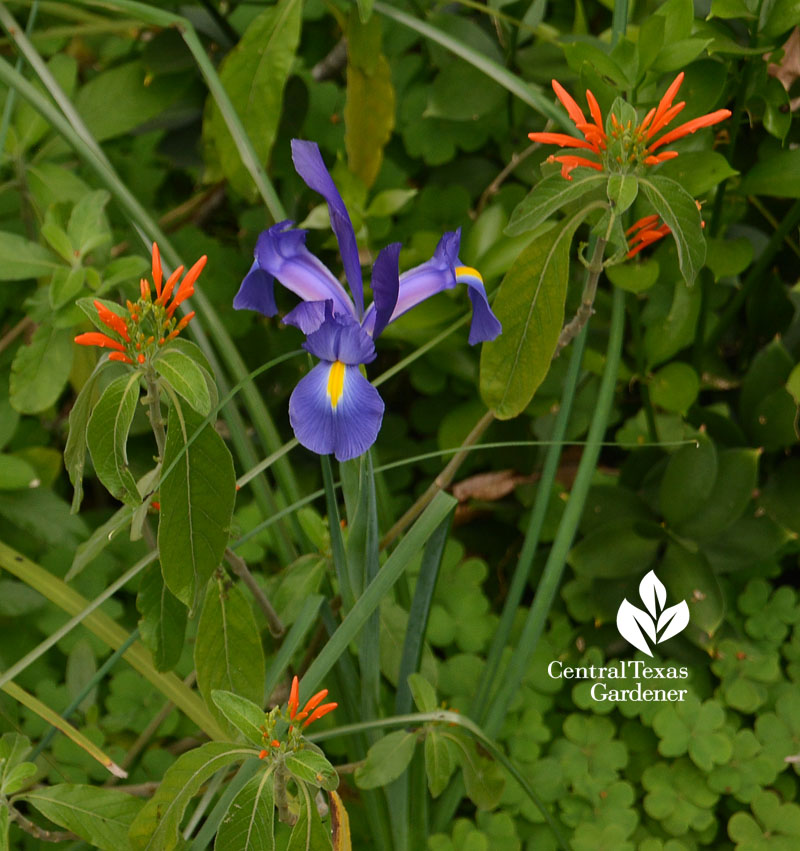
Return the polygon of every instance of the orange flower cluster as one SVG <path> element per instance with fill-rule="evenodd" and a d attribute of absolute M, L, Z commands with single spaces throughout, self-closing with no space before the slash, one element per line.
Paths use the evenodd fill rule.
<path fill-rule="evenodd" d="M 577 103 L 556 80 L 551 81 L 554 91 L 578 130 L 582 133 L 583 139 L 562 133 L 540 132 L 530 133 L 528 138 L 537 142 L 585 151 L 586 155 L 567 154 L 549 157 L 548 162 L 560 162 L 562 176 L 572 180 L 570 173 L 575 167 L 588 167 L 599 171 L 608 170 L 619 171 L 620 166 L 655 165 L 678 156 L 676 151 L 654 152 L 659 148 L 703 128 L 711 126 L 729 117 L 731 110 L 721 109 L 688 121 L 656 138 L 686 106 L 685 102 L 673 103 L 685 76 L 682 71 L 671 84 L 657 106 L 652 108 L 638 126 L 633 127 L 629 121 L 623 126 L 612 112 L 610 133 L 606 133 L 602 113 L 596 99 L 590 90 L 585 91 L 591 117 L 589 122 Z"/>
<path fill-rule="evenodd" d="M 671 232 L 670 228 L 663 222 L 659 226 L 660 216 L 653 214 L 640 219 L 625 231 L 629 249 L 626 256 L 629 260 L 647 246 L 659 240 Z M 694 200 L 699 212 L 702 209 L 699 202 Z M 701 220 L 701 228 L 705 228 L 705 222 Z"/>
<path fill-rule="evenodd" d="M 331 711 L 337 708 L 338 703 L 333 702 L 320 705 L 328 694 L 328 690 L 324 689 L 312 696 L 306 703 L 302 710 L 298 713 L 299 703 L 299 681 L 296 675 L 292 682 L 288 704 L 290 719 L 294 722 L 298 722 L 304 719 L 303 728 L 308 726 Z"/>
<path fill-rule="evenodd" d="M 140 299 L 135 303 L 127 301 L 127 316 L 119 315 L 97 300 L 93 301 L 99 319 L 115 336 L 99 332 L 89 332 L 78 335 L 75 339 L 77 344 L 112 349 L 108 359 L 130 364 L 144 364 L 153 353 L 166 343 L 176 337 L 189 323 L 196 313 L 191 312 L 178 321 L 173 318 L 177 307 L 194 293 L 194 286 L 208 259 L 204 254 L 190 269 L 175 290 L 184 270 L 182 265 L 172 273 L 162 287 L 163 273 L 158 245 L 153 242 L 152 255 L 152 275 L 156 296 L 153 301 L 150 284 L 145 278 L 140 281 Z"/>

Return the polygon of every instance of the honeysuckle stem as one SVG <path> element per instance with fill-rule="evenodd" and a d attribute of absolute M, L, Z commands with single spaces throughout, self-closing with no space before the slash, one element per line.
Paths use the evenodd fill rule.
<path fill-rule="evenodd" d="M 225 557 L 234 573 L 241 579 L 253 595 L 266 618 L 271 635 L 276 638 L 282 637 L 285 632 L 285 627 L 278 614 L 261 588 L 256 582 L 245 561 L 229 547 L 225 552 Z"/>
<path fill-rule="evenodd" d="M 144 398 L 148 405 L 148 414 L 153 432 L 158 448 L 158 458 L 159 462 L 163 461 L 166 441 L 166 436 L 163 419 L 161 413 L 159 385 L 154 374 L 149 372 L 145 374 L 145 379 L 147 390 L 147 396 Z"/>
<path fill-rule="evenodd" d="M 288 773 L 282 761 L 276 769 L 274 786 L 275 804 L 278 811 L 279 820 L 284 823 L 293 826 L 297 821 L 297 816 L 292 813 L 290 809 L 286 785 L 288 778 Z"/>
<path fill-rule="evenodd" d="M 477 443 L 494 420 L 494 412 L 488 411 L 476 424 L 462 443 L 460 449 L 428 488 L 385 535 L 380 544 L 382 550 L 390 544 L 412 523 L 439 492 L 446 489 L 451 483 L 456 473 L 467 456 L 471 447 Z"/>
<path fill-rule="evenodd" d="M 589 274 L 583 292 L 580 306 L 572 320 L 565 325 L 559 337 L 553 357 L 558 357 L 562 349 L 577 337 L 593 313 L 593 307 L 600 275 L 603 269 L 603 256 L 607 242 L 606 239 L 597 239 L 592 257 L 588 268 Z"/>

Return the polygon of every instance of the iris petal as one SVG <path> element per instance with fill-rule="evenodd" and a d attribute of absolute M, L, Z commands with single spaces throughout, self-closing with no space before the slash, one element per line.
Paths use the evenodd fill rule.
<path fill-rule="evenodd" d="M 456 274 L 458 283 L 465 283 L 468 287 L 469 296 L 472 304 L 473 312 L 468 341 L 470 345 L 495 339 L 502 332 L 502 325 L 490 308 L 482 279 L 467 267 L 457 267 Z"/>
<path fill-rule="evenodd" d="M 291 143 L 293 161 L 297 172 L 309 187 L 323 196 L 328 205 L 332 229 L 336 235 L 347 279 L 357 307 L 359 319 L 364 313 L 364 304 L 362 276 L 356 239 L 352 223 L 343 200 L 326 168 L 317 143 L 294 139 Z"/>
<path fill-rule="evenodd" d="M 349 318 L 330 314 L 330 308 L 326 305 L 326 319 L 317 330 L 308 335 L 303 347 L 312 354 L 324 361 L 332 362 L 340 361 L 348 365 L 356 365 L 370 363 L 375 359 L 376 353 L 373 340 L 357 322 Z"/>
<path fill-rule="evenodd" d="M 377 338 L 390 321 L 398 300 L 399 290 L 399 255 L 401 247 L 401 243 L 393 243 L 383 249 L 379 254 L 373 266 L 372 275 L 372 287 L 375 318 L 374 325 L 371 330 L 373 339 Z"/>
<path fill-rule="evenodd" d="M 282 285 L 296 294 L 304 301 L 318 301 L 333 300 L 334 312 L 355 315 L 353 304 L 343 287 L 325 265 L 308 250 L 305 244 L 306 230 L 289 229 L 291 222 L 282 222 L 261 233 L 257 242 L 255 254 L 258 267 L 278 279 Z"/>
<path fill-rule="evenodd" d="M 256 259 L 248 273 L 243 280 L 233 302 L 233 308 L 238 309 L 248 309 L 257 311 L 269 317 L 274 316 L 277 312 L 277 307 L 274 295 L 274 277 L 260 268 Z"/>
<path fill-rule="evenodd" d="M 299 328 L 304 334 L 308 335 L 317 330 L 324 321 L 326 313 L 326 306 L 333 304 L 329 299 L 328 301 L 321 301 L 301 302 L 292 310 L 283 317 L 283 323 L 289 325 Z"/>
<path fill-rule="evenodd" d="M 358 366 L 347 366 L 323 361 L 317 365 L 298 383 L 289 400 L 289 417 L 294 432 L 301 445 L 318 454 L 334 454 L 337 460 L 346 461 L 363 454 L 375 441 L 380 430 L 385 405 L 378 392 L 361 374 Z M 333 369 L 344 374 L 333 374 L 334 384 L 339 394 L 334 407 L 329 391 Z"/>

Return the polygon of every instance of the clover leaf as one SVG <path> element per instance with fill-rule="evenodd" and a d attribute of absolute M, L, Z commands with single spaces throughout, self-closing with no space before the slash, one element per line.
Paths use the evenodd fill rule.
<path fill-rule="evenodd" d="M 764 755 L 769 758 L 776 773 L 784 769 L 787 764 L 786 759 L 800 753 L 800 695 L 788 688 L 776 699 L 774 712 L 765 713 L 756 719 L 755 733 L 763 747 Z M 798 763 L 794 763 L 795 771 L 799 773 Z"/>
<path fill-rule="evenodd" d="M 566 719 L 563 726 L 565 737 L 557 740 L 552 747 L 550 755 L 556 757 L 561 763 L 567 778 L 574 784 L 590 777 L 602 784 L 607 784 L 616 780 L 620 769 L 626 765 L 628 756 L 626 746 L 615 738 L 615 726 L 609 719 L 571 713 Z"/>
<path fill-rule="evenodd" d="M 719 642 L 712 670 L 721 680 L 720 689 L 725 702 L 732 708 L 747 713 L 755 712 L 768 698 L 767 684 L 774 683 L 780 678 L 779 657 L 777 652 L 761 644 L 729 639 Z"/>
<path fill-rule="evenodd" d="M 703 831 L 715 823 L 715 815 L 712 809 L 719 796 L 708 787 L 704 776 L 687 758 L 681 758 L 671 764 L 659 763 L 646 769 L 642 776 L 642 785 L 648 790 L 644 800 L 644 808 L 648 815 L 659 821 L 667 832 L 675 836 L 682 836 L 690 830 Z"/>
<path fill-rule="evenodd" d="M 728 834 L 736 843 L 736 851 L 793 851 L 800 846 L 800 806 L 793 803 L 781 803 L 779 797 L 773 792 L 763 791 L 754 798 L 751 807 L 753 815 L 744 812 L 734 813 L 728 824 Z"/>
<path fill-rule="evenodd" d="M 745 630 L 750 637 L 757 640 L 764 640 L 777 645 L 784 641 L 792 625 L 800 621 L 800 607 L 798 607 L 796 591 L 787 586 L 781 586 L 773 591 L 772 587 L 765 579 L 759 578 L 750 580 L 737 601 L 739 611 L 748 616 L 745 622 Z"/>
<path fill-rule="evenodd" d="M 716 764 L 726 763 L 732 755 L 732 743 L 730 734 L 725 728 L 725 710 L 718 702 L 711 700 L 702 703 L 695 695 L 689 694 L 684 702 L 664 704 L 653 718 L 653 728 L 660 738 L 659 750 L 662 755 L 669 757 L 680 756 L 686 753 L 698 767 L 707 772 Z"/>
<path fill-rule="evenodd" d="M 721 794 L 732 795 L 738 800 L 747 803 L 764 787 L 772 783 L 783 766 L 782 759 L 777 767 L 775 759 L 765 754 L 763 745 L 751 729 L 740 729 L 733 738 L 733 753 L 730 761 L 725 764 L 714 767 L 708 775 L 708 784 L 711 789 Z"/>

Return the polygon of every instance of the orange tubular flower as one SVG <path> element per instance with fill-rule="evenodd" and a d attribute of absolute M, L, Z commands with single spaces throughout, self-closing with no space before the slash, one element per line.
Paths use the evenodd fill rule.
<path fill-rule="evenodd" d="M 339 703 L 331 703 L 319 705 L 328 695 L 328 690 L 324 689 L 312 696 L 305 704 L 302 710 L 298 712 L 299 704 L 299 681 L 296 675 L 292 682 L 288 704 L 289 716 L 292 721 L 298 722 L 306 718 L 303 729 L 337 707 Z"/>
<path fill-rule="evenodd" d="M 150 283 L 145 279 L 140 280 L 140 297 L 136 303 L 126 301 L 127 317 L 122 316 L 98 300 L 93 301 L 99 321 L 122 339 L 117 339 L 100 332 L 83 333 L 74 339 L 80 345 L 91 345 L 114 349 L 108 359 L 128 364 L 144 366 L 160 347 L 176 337 L 191 321 L 195 314 L 193 310 L 179 320 L 172 317 L 177 307 L 194 293 L 194 285 L 206 263 L 207 257 L 203 256 L 194 264 L 178 287 L 171 304 L 167 305 L 184 271 L 183 265 L 175 270 L 163 285 L 163 270 L 158 246 L 153 242 L 152 255 L 152 276 L 157 298 L 152 299 Z"/>
<path fill-rule="evenodd" d="M 625 233 L 628 238 L 628 247 L 627 258 L 632 258 L 647 246 L 659 240 L 671 232 L 669 227 L 664 223 L 659 226 L 659 215 L 653 214 L 636 221 Z M 701 228 L 705 228 L 705 222 L 701 220 Z M 701 209 L 700 203 L 696 201 L 697 209 Z"/>
<path fill-rule="evenodd" d="M 561 163 L 561 176 L 572 180 L 570 173 L 575 167 L 586 167 L 598 170 L 620 171 L 620 166 L 652 166 L 679 156 L 675 151 L 654 152 L 659 148 L 695 132 L 699 129 L 711 126 L 729 117 L 731 110 L 721 109 L 693 119 L 670 130 L 659 138 L 655 138 L 685 107 L 685 102 L 672 104 L 685 77 L 682 71 L 668 88 L 657 107 L 652 108 L 638 126 L 631 128 L 631 122 L 622 125 L 612 112 L 610 134 L 606 133 L 601 111 L 592 91 L 586 90 L 586 97 L 592 120 L 588 121 L 576 102 L 556 80 L 551 81 L 554 91 L 583 138 L 560 133 L 538 132 L 528 134 L 531 140 L 545 144 L 553 144 L 588 152 L 587 156 L 567 154 L 549 156 L 548 161 Z"/>

